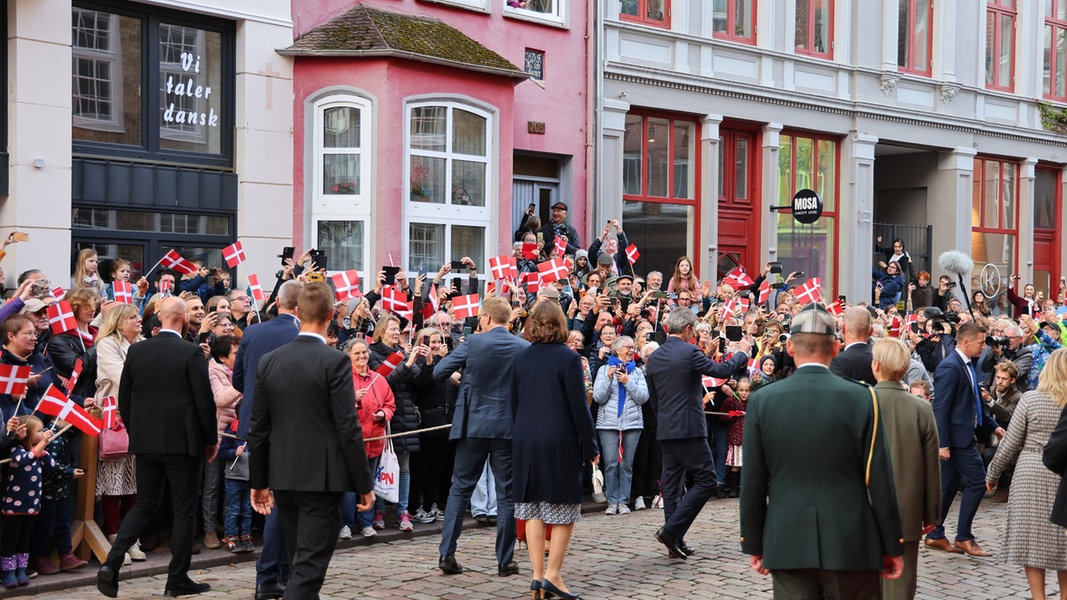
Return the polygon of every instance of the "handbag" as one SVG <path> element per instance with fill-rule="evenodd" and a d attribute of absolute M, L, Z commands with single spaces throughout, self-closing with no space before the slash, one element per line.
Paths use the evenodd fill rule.
<path fill-rule="evenodd" d="M 99 458 L 102 460 L 108 460 L 124 458 L 129 454 L 129 438 L 128 433 L 121 419 L 116 419 L 114 426 L 110 428 L 106 428 L 102 429 L 99 435 Z"/>
<path fill-rule="evenodd" d="M 386 501 L 396 503 L 399 499 L 399 461 L 393 449 L 392 439 L 387 439 L 374 480 L 374 494 Z M 391 432 L 387 426 L 386 430 L 387 436 Z"/>

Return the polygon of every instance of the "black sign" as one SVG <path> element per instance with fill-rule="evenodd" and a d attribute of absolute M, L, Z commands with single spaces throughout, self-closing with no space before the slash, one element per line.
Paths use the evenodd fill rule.
<path fill-rule="evenodd" d="M 811 224 L 817 221 L 821 217 L 823 210 L 823 202 L 816 192 L 810 189 L 802 189 L 795 194 L 792 200 L 792 214 L 796 222 L 807 224 Z"/>

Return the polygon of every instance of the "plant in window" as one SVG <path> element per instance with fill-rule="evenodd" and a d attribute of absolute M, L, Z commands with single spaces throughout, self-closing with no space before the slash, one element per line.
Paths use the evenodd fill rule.
<path fill-rule="evenodd" d="M 428 202 L 430 198 L 431 194 L 428 181 L 430 177 L 429 168 L 423 165 L 412 166 L 410 183 L 411 193 L 411 200 L 419 202 Z"/>
<path fill-rule="evenodd" d="M 340 182 L 336 184 L 332 187 L 332 193 L 337 194 L 355 194 L 356 184 L 350 181 L 346 181 L 344 182 Z"/>
<path fill-rule="evenodd" d="M 1061 134 L 1067 134 L 1067 109 L 1060 109 L 1049 103 L 1038 101 L 1037 104 L 1041 113 L 1042 125 L 1046 130 L 1055 132 Z"/>

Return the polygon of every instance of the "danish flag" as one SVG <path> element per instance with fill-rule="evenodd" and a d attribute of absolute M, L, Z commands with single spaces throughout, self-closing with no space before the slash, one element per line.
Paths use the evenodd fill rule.
<path fill-rule="evenodd" d="M 81 374 L 83 369 L 83 363 L 81 358 L 78 358 L 74 365 L 70 376 L 67 381 L 67 386 L 68 393 L 72 393 Z"/>
<path fill-rule="evenodd" d="M 702 383 L 703 387 L 707 390 L 713 388 L 720 387 L 727 382 L 727 378 L 716 378 L 706 375 L 702 375 Z"/>
<path fill-rule="evenodd" d="M 490 258 L 489 263 L 492 279 L 496 280 L 509 279 L 515 278 L 517 273 L 516 260 L 511 256 L 504 255 L 496 257 Z"/>
<path fill-rule="evenodd" d="M 726 316 L 732 315 L 739 310 L 743 314 L 747 312 L 750 306 L 750 302 L 747 298 L 741 297 L 733 297 L 723 306 Z"/>
<path fill-rule="evenodd" d="M 626 255 L 630 265 L 634 265 L 640 256 L 640 254 L 635 244 L 631 243 L 626 249 Z"/>
<path fill-rule="evenodd" d="M 843 314 L 844 310 L 844 307 L 840 301 L 841 300 L 836 300 L 828 306 L 827 309 L 832 315 L 837 316 Z"/>
<path fill-rule="evenodd" d="M 38 404 L 37 408 L 41 413 L 65 420 L 78 429 L 91 436 L 98 436 L 103 427 L 102 422 L 92 416 L 53 386 L 50 386 Z"/>
<path fill-rule="evenodd" d="M 769 279 L 764 279 L 759 288 L 758 304 L 762 305 L 767 302 L 770 296 L 771 285 Z"/>
<path fill-rule="evenodd" d="M 393 286 L 386 286 L 383 290 L 381 296 L 383 308 L 395 313 L 400 314 L 406 310 L 411 312 L 411 306 L 406 295 L 399 291 Z"/>
<path fill-rule="evenodd" d="M 171 295 L 173 284 L 171 280 L 168 279 L 164 280 L 160 280 L 159 285 L 160 294 L 165 297 Z"/>
<path fill-rule="evenodd" d="M 910 332 L 911 330 L 912 324 L 917 322 L 917 315 L 914 313 L 908 314 L 905 318 L 903 327 L 905 331 Z"/>
<path fill-rule="evenodd" d="M 53 297 L 58 299 L 64 297 L 65 293 L 62 287 L 58 286 L 50 290 L 50 293 Z"/>
<path fill-rule="evenodd" d="M 569 274 L 565 263 L 561 257 L 547 261 L 538 264 L 538 269 L 540 276 L 540 284 L 550 283 L 559 279 L 567 278 Z"/>
<path fill-rule="evenodd" d="M 58 334 L 77 329 L 77 323 L 71 305 L 66 301 L 59 301 L 46 307 L 46 311 L 53 334 Z"/>
<path fill-rule="evenodd" d="M 432 307 L 433 313 L 439 312 L 440 308 L 440 299 L 437 288 L 436 284 L 431 284 L 430 290 L 428 296 L 429 302 L 428 306 Z"/>
<path fill-rule="evenodd" d="M 452 306 L 455 318 L 460 319 L 476 316 L 479 314 L 479 299 L 478 294 L 470 294 L 456 297 L 452 300 Z"/>
<path fill-rule="evenodd" d="M 374 370 L 383 377 L 388 377 L 403 361 L 405 356 L 400 352 L 393 352 Z"/>
<path fill-rule="evenodd" d="M 363 295 L 358 286 L 359 282 L 358 272 L 354 270 L 343 272 L 335 273 L 331 276 L 335 289 L 337 302 L 353 298 L 358 298 Z"/>
<path fill-rule="evenodd" d="M 191 262 L 185 259 L 176 251 L 172 249 L 162 258 L 161 263 L 164 267 L 178 272 L 183 274 L 190 275 L 197 272 L 197 267 Z"/>
<path fill-rule="evenodd" d="M 129 282 L 116 280 L 112 284 L 114 300 L 117 302 L 124 304 L 133 304 L 132 287 Z"/>
<path fill-rule="evenodd" d="M 562 238 L 562 236 L 556 236 L 554 239 L 554 252 L 555 256 L 562 258 L 566 254 L 567 244 Z"/>
<path fill-rule="evenodd" d="M 250 294 L 256 302 L 257 304 L 264 303 L 265 297 L 262 287 L 261 287 L 256 274 L 250 274 L 248 277 L 248 282 Z"/>
<path fill-rule="evenodd" d="M 754 284 L 754 280 L 748 275 L 741 266 L 736 267 L 725 277 L 724 282 L 733 285 L 736 287 L 748 287 Z"/>
<path fill-rule="evenodd" d="M 795 299 L 803 305 L 815 302 L 821 302 L 822 298 L 821 289 L 821 284 L 819 278 L 811 278 L 796 289 L 794 293 Z"/>
<path fill-rule="evenodd" d="M 117 401 L 114 396 L 107 396 L 101 400 L 103 425 L 108 429 L 113 429 L 121 419 L 119 419 Z"/>
<path fill-rule="evenodd" d="M 759 359 L 754 357 L 749 361 L 748 366 L 749 373 L 753 373 L 760 370 L 759 363 Z"/>
<path fill-rule="evenodd" d="M 522 274 L 522 283 L 527 286 L 527 292 L 535 295 L 540 288 L 541 282 L 540 273 L 526 272 Z"/>
<path fill-rule="evenodd" d="M 902 328 L 904 321 L 897 315 L 893 315 L 890 322 L 889 332 L 891 337 L 900 337 L 902 332 Z"/>
<path fill-rule="evenodd" d="M 27 392 L 28 380 L 31 374 L 31 366 L 4 365 L 0 365 L 0 393 L 7 394 L 14 396 L 22 396 Z"/>
<path fill-rule="evenodd" d="M 223 257 L 225 261 L 230 268 L 233 268 L 246 261 L 246 256 L 240 241 L 238 241 L 222 250 Z"/>

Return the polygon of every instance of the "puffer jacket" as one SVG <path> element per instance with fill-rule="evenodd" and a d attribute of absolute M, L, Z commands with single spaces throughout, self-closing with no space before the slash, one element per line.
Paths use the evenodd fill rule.
<path fill-rule="evenodd" d="M 416 389 L 413 385 L 422 371 L 418 360 L 410 368 L 406 362 L 408 356 L 404 353 L 404 361 L 387 376 L 386 380 L 393 392 L 396 409 L 390 421 L 391 434 L 395 434 L 420 429 L 420 415 L 416 405 Z M 403 352 L 400 346 L 390 347 L 381 342 L 376 342 L 369 347 L 370 351 L 369 368 L 374 371 L 394 352 Z M 419 436 L 415 435 L 393 438 L 393 449 L 398 455 L 404 453 L 416 453 L 420 451 Z"/>
<path fill-rule="evenodd" d="M 618 402 L 619 388 L 617 379 L 608 376 L 609 365 L 605 364 L 598 372 L 594 384 L 594 399 L 600 406 L 597 417 L 596 428 L 601 429 L 623 431 L 643 428 L 642 405 L 650 398 L 643 371 L 639 367 L 630 372 L 628 381 L 625 385 L 626 399 L 621 419 L 618 414 Z"/>
<path fill-rule="evenodd" d="M 208 361 L 208 372 L 216 408 L 217 430 L 222 431 L 227 429 L 232 421 L 237 418 L 236 411 L 236 405 L 243 395 L 232 386 L 232 372 L 224 365 L 213 359 Z"/>

